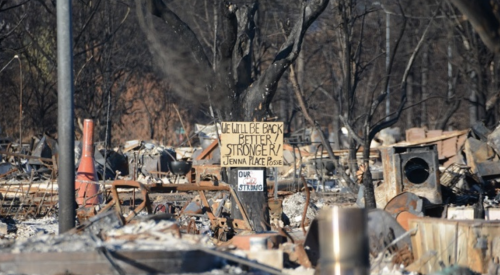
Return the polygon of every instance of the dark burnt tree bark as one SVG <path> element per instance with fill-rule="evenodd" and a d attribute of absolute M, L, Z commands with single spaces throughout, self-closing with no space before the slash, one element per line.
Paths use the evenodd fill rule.
<path fill-rule="evenodd" d="M 500 10 L 499 12 L 500 5 L 497 1 L 481 0 L 472 1 L 464 0 L 450 0 L 467 18 L 478 33 L 482 40 L 492 52 L 500 53 Z"/>
<path fill-rule="evenodd" d="M 270 66 L 257 76 L 252 63 L 254 52 L 253 48 L 256 30 L 256 18 L 258 10 L 258 0 L 252 5 L 238 6 L 231 4 L 222 5 L 220 25 L 221 37 L 218 53 L 219 58 L 215 67 L 212 65 L 196 35 L 188 25 L 184 22 L 161 0 L 149 0 L 146 5 L 150 13 L 160 18 L 173 29 L 180 42 L 190 49 L 192 57 L 199 67 L 208 74 L 205 78 L 209 99 L 215 106 L 221 120 L 230 121 L 262 121 L 272 116 L 270 105 L 276 93 L 278 83 L 283 74 L 297 58 L 300 51 L 304 36 L 309 27 L 325 9 L 329 1 L 321 0 L 303 1 L 298 18 L 287 38 L 276 54 Z M 269 229 L 269 218 L 266 192 L 258 193 L 243 192 L 238 194 L 256 232 Z M 234 185 L 235 175 L 231 177 Z"/>

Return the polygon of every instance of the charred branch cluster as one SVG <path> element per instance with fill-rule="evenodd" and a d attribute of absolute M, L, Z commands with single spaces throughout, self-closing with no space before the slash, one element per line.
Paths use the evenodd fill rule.
<path fill-rule="evenodd" d="M 216 105 L 222 120 L 262 120 L 272 115 L 269 107 L 277 90 L 278 82 L 284 73 L 297 58 L 306 32 L 309 27 L 325 9 L 329 0 L 304 1 L 297 21 L 268 68 L 260 74 L 260 70 L 253 63 L 255 51 L 255 37 L 258 30 L 258 12 L 259 8 L 257 0 L 253 4 L 239 7 L 230 3 L 221 4 L 221 25 L 220 46 L 218 50 L 218 59 L 212 65 L 192 29 L 167 6 L 162 0 L 149 0 L 146 5 L 151 14 L 162 19 L 169 26 L 173 29 L 179 40 L 191 50 L 193 59 L 204 71 L 209 72 L 211 82 L 205 84 L 210 98 Z"/>

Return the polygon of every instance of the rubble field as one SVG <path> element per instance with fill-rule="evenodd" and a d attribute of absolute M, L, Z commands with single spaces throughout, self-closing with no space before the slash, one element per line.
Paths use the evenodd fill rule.
<path fill-rule="evenodd" d="M 0 145 L 0 274 L 326 274 L 334 265 L 347 271 L 375 274 L 498 274 L 500 254 L 500 128 L 491 131 L 479 124 L 467 130 L 448 132 L 439 132 L 416 128 L 406 130 L 406 140 L 387 145 L 371 148 L 369 164 L 377 209 L 365 209 L 366 183 L 360 182 L 366 170 L 358 153 L 356 173 L 349 172 L 348 150 L 335 151 L 335 160 L 330 160 L 326 152 L 317 151 L 319 146 L 284 146 L 284 166 L 277 168 L 267 168 L 266 189 L 269 217 L 264 231 L 259 230 L 245 200 L 228 180 L 228 172 L 220 167 L 220 153 L 216 139 L 200 147 L 168 147 L 154 141 L 132 140 L 115 149 L 104 149 L 97 144 L 90 155 L 79 141 L 75 143 L 75 228 L 60 233 L 60 215 L 58 169 L 55 156 L 58 142 L 47 136 L 33 137 L 29 146 Z M 82 179 L 82 169 L 94 169 L 89 172 Z"/>

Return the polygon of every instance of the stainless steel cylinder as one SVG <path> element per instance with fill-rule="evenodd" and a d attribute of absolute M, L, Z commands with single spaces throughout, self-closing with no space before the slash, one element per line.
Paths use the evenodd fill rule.
<path fill-rule="evenodd" d="M 369 274 L 370 267 L 369 258 L 369 241 L 367 233 L 367 214 L 365 209 L 359 208 L 340 208 L 335 206 L 332 208 L 322 210 L 319 214 L 319 235 L 320 257 L 318 266 L 319 270 L 319 274 L 325 274 L 348 275 L 352 274 L 361 275 Z"/>

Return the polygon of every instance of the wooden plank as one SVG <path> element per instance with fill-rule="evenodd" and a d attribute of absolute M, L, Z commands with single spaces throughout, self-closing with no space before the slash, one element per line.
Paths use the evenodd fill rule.
<path fill-rule="evenodd" d="M 415 259 L 416 260 L 418 260 L 421 255 L 423 255 L 423 249 L 421 239 L 422 233 L 420 232 L 419 225 L 419 220 L 417 219 L 409 219 L 408 222 L 410 230 L 415 228 L 417 229 L 416 233 L 412 235 L 411 239 L 412 247 L 412 252 Z M 417 272 L 418 270 L 419 269 L 415 270 L 410 270 Z"/>
<path fill-rule="evenodd" d="M 426 137 L 426 133 L 425 129 L 421 128 L 411 128 L 406 130 L 406 141 L 409 142 L 413 142 L 419 140 L 425 139 Z"/>
<path fill-rule="evenodd" d="M 490 264 L 492 260 L 500 256 L 500 222 L 496 221 L 472 220 L 447 220 L 432 218 L 409 220 L 410 228 L 418 228 L 417 233 L 411 236 L 414 256 L 418 265 L 412 265 L 412 270 L 426 274 L 438 271 L 442 269 L 439 263 L 442 262 L 445 266 L 456 265 L 466 266 L 479 273 L 487 273 Z M 427 257 L 428 251 L 436 251 L 436 256 L 432 257 Z M 425 261 L 419 261 L 420 258 L 426 258 Z"/>
<path fill-rule="evenodd" d="M 426 138 L 434 138 L 439 137 L 443 135 L 443 131 L 441 130 L 430 130 L 426 132 Z M 439 158 L 440 160 L 443 153 L 443 141 L 438 141 L 436 142 L 437 146 L 437 150 Z"/>
<path fill-rule="evenodd" d="M 456 262 L 455 254 L 456 246 L 456 234 L 454 234 L 456 229 L 456 224 L 447 224 L 435 223 L 436 231 L 437 238 L 436 243 L 439 243 L 439 247 L 438 252 L 442 255 L 440 260 L 446 265 L 444 266 L 449 266 Z M 439 260 L 438 262 L 438 268 L 439 266 Z"/>
<path fill-rule="evenodd" d="M 500 237 L 500 227 L 495 223 L 488 222 L 477 225 L 470 225 L 469 228 L 468 246 L 469 244 L 468 250 L 471 256 L 469 256 L 470 265 L 471 269 L 482 274 L 487 273 L 491 262 L 492 261 L 500 256 L 498 250 L 493 247 L 494 242 Z"/>
<path fill-rule="evenodd" d="M 319 157 L 323 154 L 323 158 L 327 157 L 327 153 L 325 149 L 321 152 L 315 153 L 310 153 L 303 150 L 301 150 L 297 147 L 294 148 L 294 147 L 288 144 L 283 144 L 283 149 L 286 150 L 293 152 L 295 151 L 295 154 L 297 154 L 297 159 L 299 156 L 299 152 L 301 157 Z M 340 157 L 345 156 L 349 153 L 349 149 L 343 149 L 341 150 L 332 150 L 335 156 Z M 376 148 L 370 148 L 370 158 L 375 158 L 379 157 L 380 154 L 378 149 Z M 363 147 L 360 147 L 357 151 L 357 156 L 359 159 L 362 155 L 363 151 Z"/>
<path fill-rule="evenodd" d="M 455 254 L 456 262 L 457 264 L 466 263 L 468 262 L 468 258 L 467 243 L 468 241 L 466 236 L 468 235 L 467 230 L 467 228 L 465 228 L 458 223 L 457 222 L 456 237 L 456 250 Z"/>
<path fill-rule="evenodd" d="M 197 156 L 196 160 L 198 160 L 211 159 L 212 155 L 212 153 L 218 145 L 218 139 L 215 140 Z"/>
<path fill-rule="evenodd" d="M 433 138 L 442 136 L 444 134 L 442 130 L 428 130 L 426 133 L 426 138 Z M 448 134 L 451 132 L 446 132 L 446 134 Z"/>
<path fill-rule="evenodd" d="M 430 234 L 430 232 L 436 232 L 436 230 L 434 227 L 435 223 L 424 223 L 422 227 L 423 227 L 426 233 L 425 244 L 427 250 L 436 250 L 438 254 L 438 256 L 441 252 L 441 250 L 440 243 L 436 241 L 437 234 Z M 429 260 L 429 261 L 426 266 L 428 271 L 432 270 L 436 270 L 436 266 L 439 266 L 439 261 L 438 257 L 434 257 Z"/>
<path fill-rule="evenodd" d="M 393 145 L 396 146 L 407 146 L 423 144 L 434 143 L 434 142 L 460 136 L 467 134 L 470 130 L 464 130 L 462 131 L 457 131 L 451 134 L 433 138 L 426 138 L 418 140 L 415 140 L 411 142 L 408 141 L 395 144 Z"/>
<path fill-rule="evenodd" d="M 483 237 L 481 233 L 481 228 L 472 228 L 465 225 L 461 225 L 465 234 L 467 234 L 467 260 L 468 258 L 467 265 L 473 270 L 482 273 L 486 273 L 482 267 L 482 263 L 483 257 L 481 249 L 476 248 L 476 246 L 481 246 L 479 243 Z M 486 238 L 483 239 L 486 240 Z"/>
<path fill-rule="evenodd" d="M 457 144 L 458 138 L 459 137 L 453 137 L 442 141 L 442 150 L 440 153 L 440 159 L 443 158 L 449 158 L 455 156 L 458 152 Z"/>

